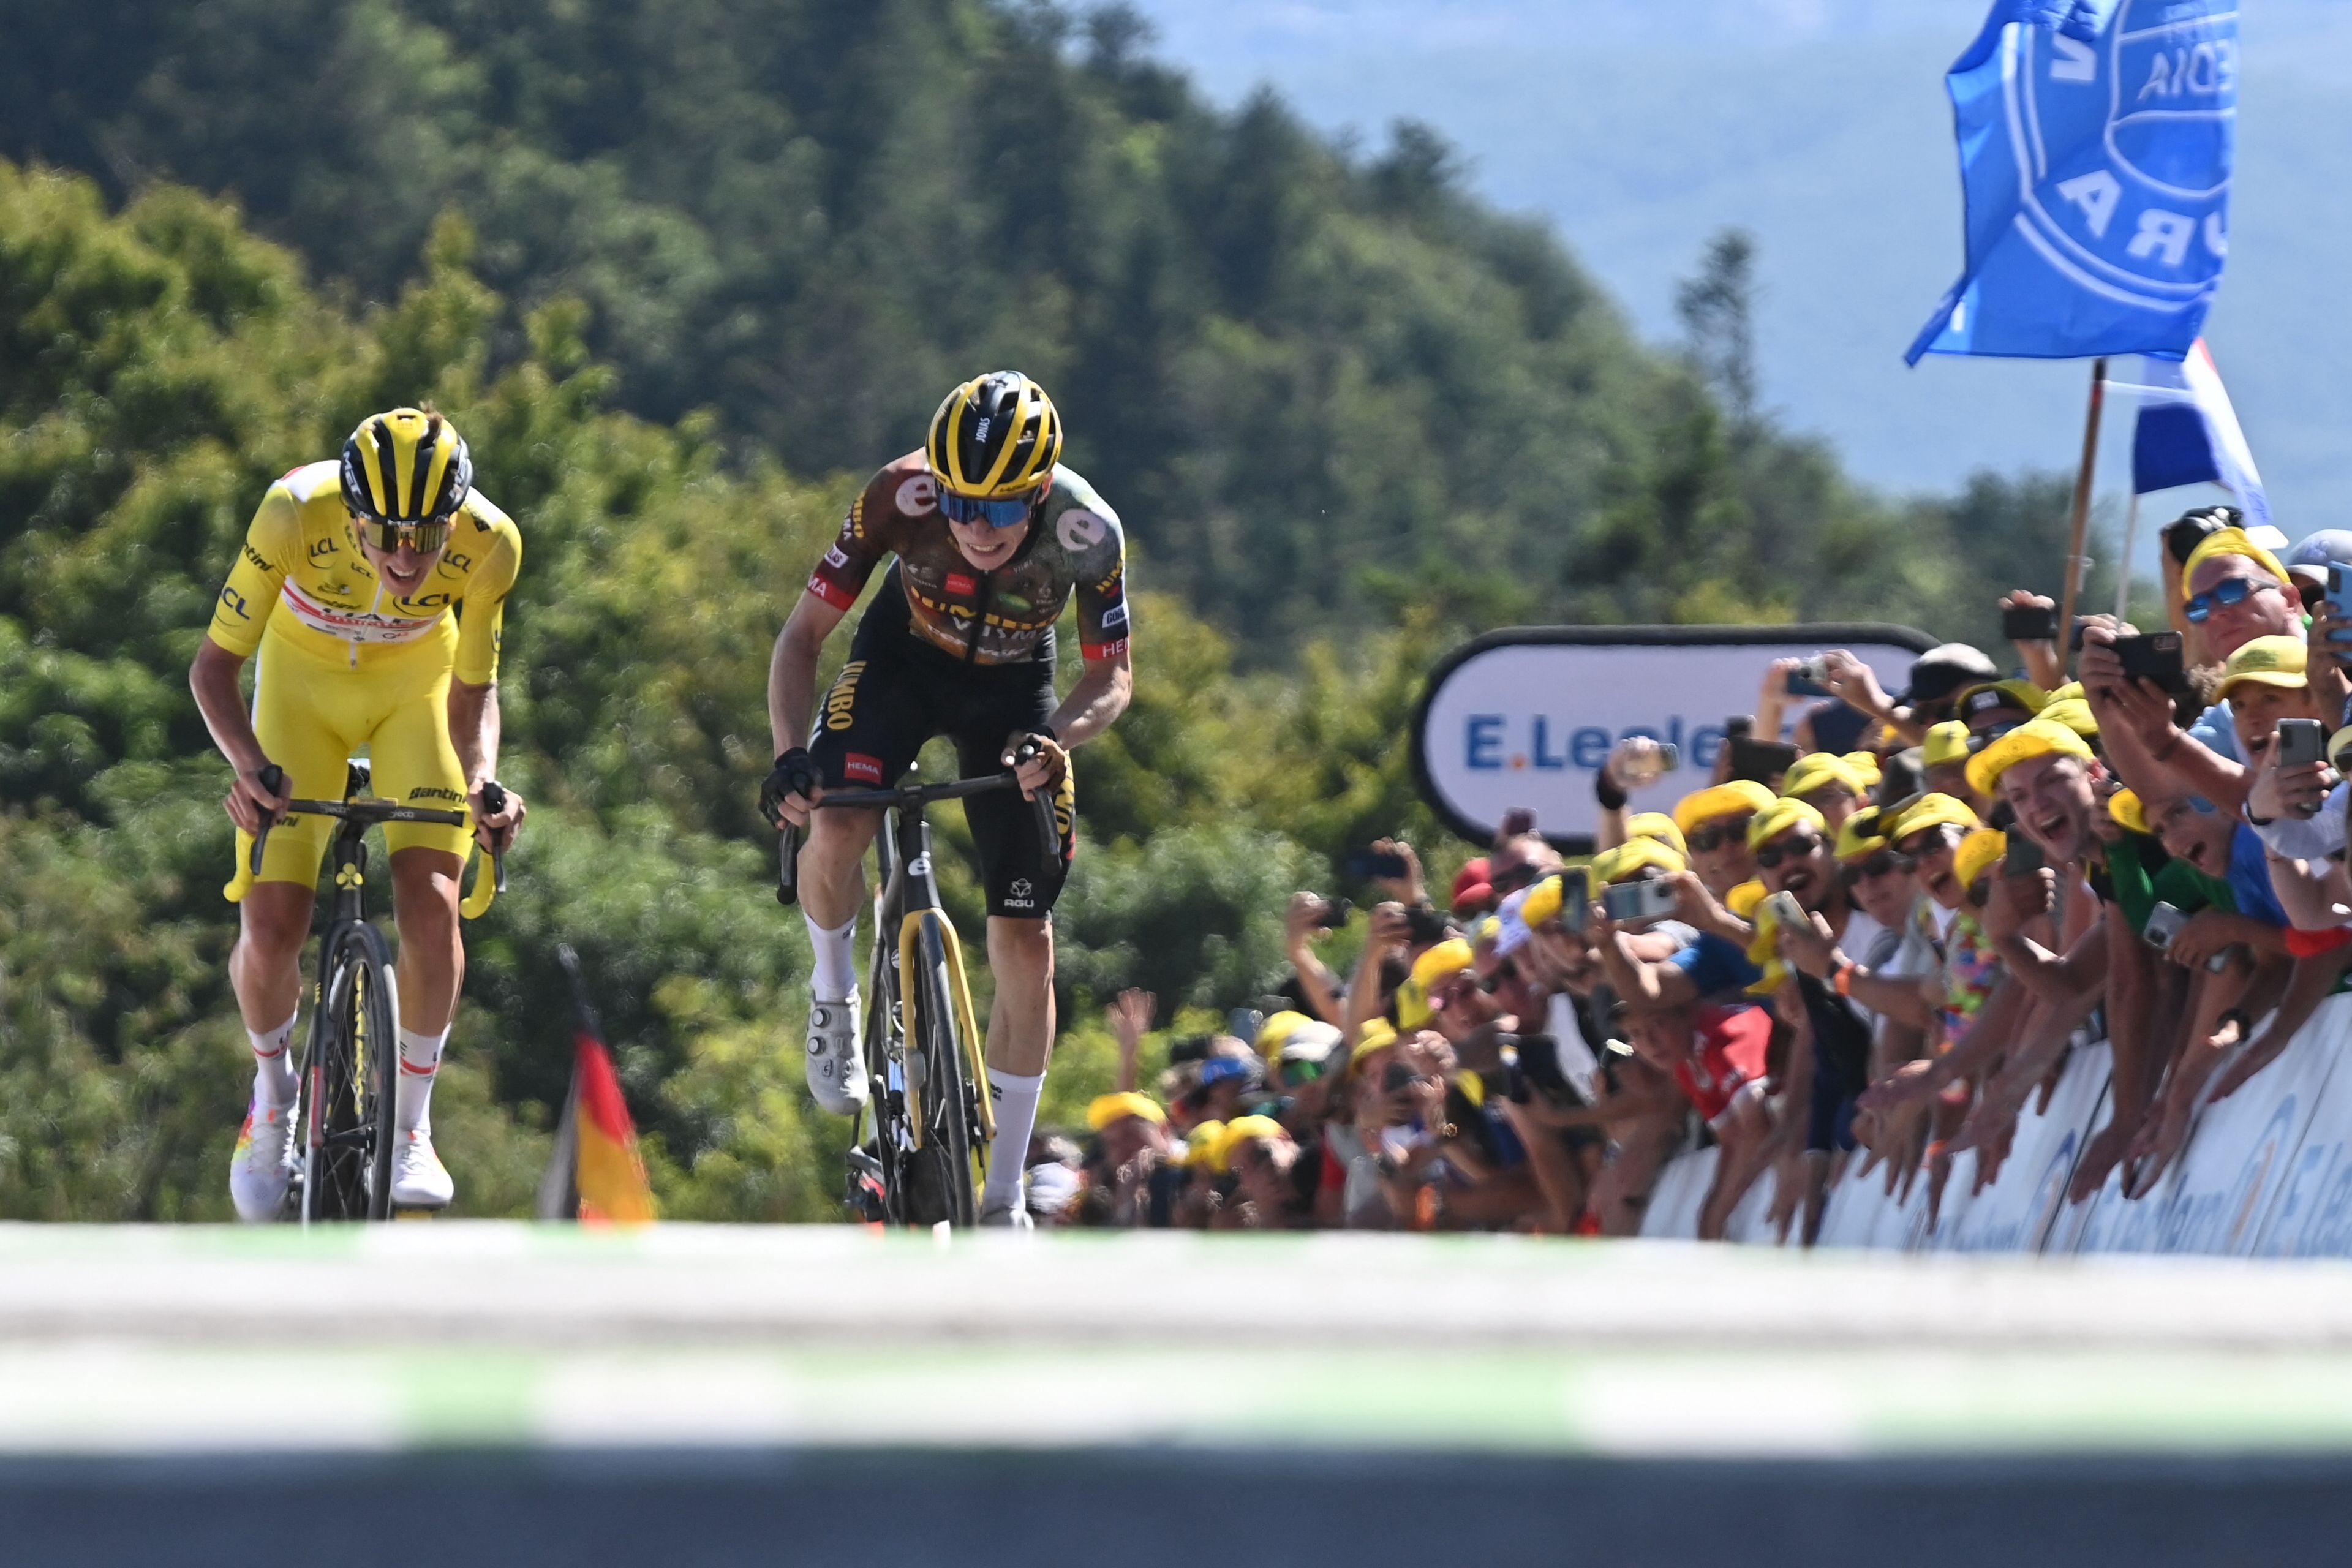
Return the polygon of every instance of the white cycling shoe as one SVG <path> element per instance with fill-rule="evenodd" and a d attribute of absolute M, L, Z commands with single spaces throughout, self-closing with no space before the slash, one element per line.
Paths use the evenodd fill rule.
<path fill-rule="evenodd" d="M 1003 1227 L 1021 1231 L 1034 1230 L 1034 1224 L 1025 1204 L 1025 1196 L 1018 1194 L 1010 1199 L 991 1199 L 983 1201 L 977 1217 L 977 1224 L 982 1227 Z"/>
<path fill-rule="evenodd" d="M 806 1079 L 811 1093 L 821 1109 L 836 1115 L 856 1115 L 866 1103 L 869 1093 L 868 1076 L 859 1050 L 860 1016 L 858 994 L 854 988 L 845 1001 L 813 1001 L 807 1036 Z"/>
<path fill-rule="evenodd" d="M 254 1101 L 241 1129 L 233 1153 L 229 1187 L 237 1217 L 247 1223 L 268 1223 L 280 1216 L 291 1179 L 290 1148 L 293 1106 L 266 1108 Z"/>
<path fill-rule="evenodd" d="M 390 1196 L 393 1205 L 405 1208 L 437 1209 L 448 1206 L 454 1196 L 454 1183 L 434 1149 L 428 1133 L 419 1130 L 397 1134 Z"/>

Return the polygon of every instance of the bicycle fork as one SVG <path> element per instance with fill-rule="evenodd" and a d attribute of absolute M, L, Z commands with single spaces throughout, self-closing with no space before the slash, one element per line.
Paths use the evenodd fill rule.
<path fill-rule="evenodd" d="M 929 826 L 918 809 L 904 811 L 895 833 L 886 819 L 884 851 L 893 867 L 898 895 L 895 905 L 902 910 L 898 931 L 899 988 L 903 1016 L 902 1040 L 920 1040 L 919 998 L 925 988 L 909 981 L 921 973 L 921 935 L 927 924 L 938 930 L 947 968 L 954 1026 L 967 1058 L 966 1067 L 979 1109 L 983 1140 L 992 1141 L 996 1131 L 992 1104 L 986 1091 L 984 1048 L 976 1023 L 959 935 L 941 905 L 932 868 Z M 926 1121 L 921 1106 L 919 1073 L 905 1072 L 905 1087 L 914 1148 L 922 1149 Z M 900 860 L 895 852 L 910 842 L 915 849 L 911 857 Z"/>

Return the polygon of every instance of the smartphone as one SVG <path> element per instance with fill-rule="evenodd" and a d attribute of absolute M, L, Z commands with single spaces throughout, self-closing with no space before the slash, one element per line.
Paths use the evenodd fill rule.
<path fill-rule="evenodd" d="M 1369 849 L 1359 849 L 1348 857 L 1344 866 L 1345 874 L 1352 878 L 1366 880 L 1394 879 L 1405 878 L 1409 873 L 1409 865 L 1402 855 L 1393 852 L 1378 852 Z"/>
<path fill-rule="evenodd" d="M 1760 910 L 1770 914 L 1778 924 L 1783 927 L 1810 927 L 1806 912 L 1794 894 L 1784 890 L 1771 894 L 1762 900 Z"/>
<path fill-rule="evenodd" d="M 2340 563 L 2331 563 L 2327 566 L 2327 585 L 2326 597 L 2339 620 L 2352 621 L 2352 571 Z M 2348 640 L 2347 629 L 2331 633 L 2329 639 L 2332 644 L 2341 644 Z"/>
<path fill-rule="evenodd" d="M 1780 780 L 1798 759 L 1800 753 L 1794 745 L 1780 742 L 1736 738 L 1727 742 L 1730 756 L 1730 779 L 1759 783 L 1777 790 Z"/>
<path fill-rule="evenodd" d="M 1727 718 L 1723 724 L 1723 731 L 1727 742 L 1736 742 L 1751 738 L 1754 726 L 1753 715 L 1735 715 Z"/>
<path fill-rule="evenodd" d="M 2191 689 L 2186 673 L 2181 636 L 2176 632 L 2163 632 L 2117 639 L 2112 646 L 2128 679 L 2152 680 L 2172 696 L 2185 695 Z"/>
<path fill-rule="evenodd" d="M 1676 771 L 1681 765 L 1681 755 L 1679 746 L 1674 742 L 1661 742 L 1656 743 L 1655 753 L 1660 773 Z"/>
<path fill-rule="evenodd" d="M 1447 940 L 1453 933 L 1453 929 L 1446 917 L 1431 907 L 1416 906 L 1405 910 L 1407 938 L 1410 944 L 1416 947 L 1424 947 Z"/>
<path fill-rule="evenodd" d="M 1610 920 L 1622 924 L 1654 921 L 1673 914 L 1676 908 L 1675 890 L 1671 885 L 1660 880 L 1644 880 L 1611 885 L 1601 891 L 1601 904 Z"/>
<path fill-rule="evenodd" d="M 2003 610 L 2002 634 L 2011 642 L 2055 640 L 2057 627 L 2057 612 L 2053 607 L 2028 605 L 2011 605 Z"/>
<path fill-rule="evenodd" d="M 1563 870 L 1561 901 L 1559 919 L 1565 930 L 1580 934 L 1587 929 L 1591 899 L 1589 870 L 1580 867 Z"/>
<path fill-rule="evenodd" d="M 1313 924 L 1320 929 L 1336 929 L 1344 925 L 1352 914 L 1353 907 L 1349 900 L 1343 899 L 1325 899 L 1314 918 Z"/>
<path fill-rule="evenodd" d="M 1836 695 L 1826 684 L 1827 674 L 1825 660 L 1818 657 L 1803 660 L 1786 676 L 1784 686 L 1785 694 L 1793 697 L 1829 698 Z"/>
<path fill-rule="evenodd" d="M 2070 631 L 2067 646 L 2069 652 L 2078 653 L 2083 650 L 2084 631 L 2088 622 L 2088 617 L 2077 616 Z"/>
<path fill-rule="evenodd" d="M 2046 862 L 2042 850 L 2029 836 L 2020 831 L 2011 831 L 2007 836 L 2003 874 L 2011 877 L 2030 876 L 2042 869 Z"/>
<path fill-rule="evenodd" d="M 2173 939 L 2185 927 L 2188 918 L 2184 912 L 2168 902 L 2158 901 L 2152 909 L 2142 929 L 2143 939 L 2150 946 L 2159 951 L 2168 950 Z"/>
<path fill-rule="evenodd" d="M 2326 740 L 2325 728 L 2319 721 L 2305 719 L 2285 719 L 2278 721 L 2276 729 L 2275 753 L 2278 765 L 2283 768 L 2300 766 L 2325 761 Z"/>

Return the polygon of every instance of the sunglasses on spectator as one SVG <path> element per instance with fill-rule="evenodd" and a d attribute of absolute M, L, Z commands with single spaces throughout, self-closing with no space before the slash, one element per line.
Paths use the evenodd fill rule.
<path fill-rule="evenodd" d="M 395 553 L 404 543 L 420 554 L 429 554 L 443 548 L 447 541 L 451 526 L 450 520 L 446 518 L 414 523 L 393 523 L 362 518 L 356 520 L 360 539 L 373 548 L 385 553 Z"/>
<path fill-rule="evenodd" d="M 1496 895 L 1510 893 L 1532 883 L 1539 876 L 1537 868 L 1530 863 L 1496 872 L 1489 878 L 1489 886 Z"/>
<path fill-rule="evenodd" d="M 962 497 L 942 490 L 938 495 L 939 509 L 950 522 L 968 524 L 982 522 L 994 529 L 1005 529 L 1028 521 L 1036 498 L 1034 493 L 1007 499 L 995 500 Z"/>
<path fill-rule="evenodd" d="M 1859 862 L 1847 866 L 1845 869 L 1848 882 L 1855 882 L 1899 872 L 1906 872 L 1914 869 L 1915 862 L 1912 857 L 1890 850 L 1879 850 Z"/>
<path fill-rule="evenodd" d="M 1939 824 L 1911 837 L 1901 848 L 1901 853 L 1916 866 L 1919 860 L 1956 845 L 1960 832 L 1954 825 Z"/>
<path fill-rule="evenodd" d="M 1686 844 L 1693 853 L 1710 853 L 1734 839 L 1744 841 L 1752 816 L 1724 819 L 1718 823 L 1698 827 L 1688 835 Z"/>
<path fill-rule="evenodd" d="M 1967 739 L 1966 751 L 1971 755 L 1977 754 L 1998 740 L 2021 725 L 2025 721 L 2021 720 L 1996 725 L 1980 733 L 1973 733 Z"/>
<path fill-rule="evenodd" d="M 2185 607 L 2186 617 L 2191 623 L 2201 624 L 2218 608 L 2232 607 L 2244 602 L 2261 590 L 2281 586 L 2274 580 L 2264 577 L 2238 576 L 2226 579 L 2206 591 L 2189 599 Z"/>
<path fill-rule="evenodd" d="M 1481 990 L 1489 994 L 1494 994 L 1503 985 L 1516 983 L 1519 977 L 1514 960 L 1505 960 L 1492 973 L 1479 983 Z"/>
<path fill-rule="evenodd" d="M 1774 845 L 1759 848 L 1753 857 L 1759 869 L 1774 869 L 1787 860 L 1800 860 L 1809 858 L 1820 848 L 1823 839 L 1817 836 L 1808 834 L 1790 837 Z"/>

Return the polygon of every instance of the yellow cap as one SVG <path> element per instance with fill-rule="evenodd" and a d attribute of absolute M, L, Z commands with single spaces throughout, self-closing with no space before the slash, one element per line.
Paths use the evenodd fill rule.
<path fill-rule="evenodd" d="M 1196 1124 L 1188 1137 L 1178 1163 L 1186 1167 L 1212 1166 L 1217 1144 L 1226 1125 L 1221 1121 L 1211 1120 Z"/>
<path fill-rule="evenodd" d="M 1969 761 L 1966 772 L 1970 787 L 1990 800 L 1996 796 L 2000 779 L 2013 764 L 2044 755 L 2073 756 L 2086 762 L 2095 759 L 2093 751 L 2081 736 L 2062 723 L 2039 719 L 2019 726 L 1994 741 Z"/>
<path fill-rule="evenodd" d="M 1474 1105 L 1484 1108 L 1487 1091 L 1483 1079 L 1476 1072 L 1463 1070 L 1451 1075 L 1448 1080 L 1451 1086 L 1456 1089 Z"/>
<path fill-rule="evenodd" d="M 1672 816 L 1661 812 L 1643 812 L 1627 818 L 1625 828 L 1628 839 L 1646 837 L 1654 839 L 1668 846 L 1678 855 L 1687 857 L 1687 845 L 1681 831 L 1676 826 Z"/>
<path fill-rule="evenodd" d="M 2197 569 L 2209 558 L 2224 555 L 2243 556 L 2257 563 L 2283 585 L 2292 584 L 2287 572 L 2273 553 L 2258 544 L 2241 528 L 2219 528 L 2200 540 L 2184 564 L 2180 576 L 2180 596 L 2184 605 L 2194 595 L 2190 585 Z"/>
<path fill-rule="evenodd" d="M 1307 1016 L 1294 1010 L 1282 1010 L 1268 1016 L 1263 1022 L 1255 1037 L 1255 1047 L 1260 1055 L 1271 1060 L 1295 1030 L 1312 1022 Z"/>
<path fill-rule="evenodd" d="M 1141 1094 L 1130 1091 L 1124 1091 L 1098 1096 L 1090 1102 L 1086 1115 L 1089 1130 L 1100 1131 L 1115 1121 L 1129 1117 L 1137 1117 L 1155 1124 L 1165 1124 L 1166 1113 L 1157 1102 Z"/>
<path fill-rule="evenodd" d="M 2143 802 L 2134 790 L 2124 788 L 2117 791 L 2110 799 L 2108 810 L 2113 820 L 2131 832 L 2146 836 L 2154 836 L 2154 831 L 2147 822 Z"/>
<path fill-rule="evenodd" d="M 1841 827 L 1833 851 L 1836 858 L 1843 862 L 1861 860 L 1886 847 L 1888 841 L 1884 835 L 1879 813 L 1868 810 L 1854 812 Z"/>
<path fill-rule="evenodd" d="M 1288 1133 L 1277 1121 L 1263 1115 L 1253 1114 L 1239 1117 L 1224 1124 L 1212 1147 L 1211 1163 L 1221 1173 L 1230 1170 L 1233 1154 L 1241 1144 L 1255 1139 L 1288 1140 Z"/>
<path fill-rule="evenodd" d="M 1814 752 L 1800 758 L 1784 775 L 1780 795 L 1783 799 L 1801 799 L 1832 784 L 1842 784 L 1858 797 L 1866 794 L 1868 785 L 1842 755 Z"/>
<path fill-rule="evenodd" d="M 1742 920 L 1752 919 L 1757 909 L 1768 893 L 1760 879 L 1751 878 L 1731 889 L 1724 900 L 1726 910 Z"/>
<path fill-rule="evenodd" d="M 2051 699 L 2049 693 L 2032 682 L 2019 678 L 1978 683 L 1964 689 L 1956 696 L 1952 711 L 1963 723 L 1979 712 L 2004 708 L 2020 710 L 2030 716 L 2040 714 Z"/>
<path fill-rule="evenodd" d="M 1545 924 L 1559 915 L 1563 902 L 1564 880 L 1559 875 L 1554 874 L 1542 879 L 1529 888 L 1521 901 L 1519 914 L 1520 921 L 1530 929 Z"/>
<path fill-rule="evenodd" d="M 2006 851 L 2006 835 L 1999 830 L 1981 827 L 1964 837 L 1955 852 L 1953 861 L 1955 875 L 1963 887 L 1969 885 L 2000 861 Z"/>
<path fill-rule="evenodd" d="M 1865 789 L 1874 788 L 1880 783 L 1882 776 L 1881 760 L 1876 753 L 1867 751 L 1857 751 L 1845 753 L 1843 760 L 1862 782 Z"/>
<path fill-rule="evenodd" d="M 1738 780 L 1696 792 L 1676 803 L 1672 817 L 1679 830 L 1687 837 L 1700 824 L 1717 817 L 1738 815 L 1750 815 L 1764 810 L 1776 798 L 1765 785 L 1751 781 Z"/>
<path fill-rule="evenodd" d="M 1446 977 L 1470 968 L 1475 955 L 1469 942 L 1456 937 L 1433 946 L 1415 961 L 1411 974 L 1396 994 L 1399 1030 L 1420 1029 L 1434 1016 L 1429 1001 L 1430 992 Z"/>
<path fill-rule="evenodd" d="M 1808 827 L 1818 837 L 1828 837 L 1825 817 L 1815 807 L 1801 800 L 1783 798 L 1773 803 L 1770 807 L 1756 816 L 1749 824 L 1747 839 L 1749 847 L 1754 850 L 1776 837 L 1798 827 Z"/>
<path fill-rule="evenodd" d="M 1896 844 L 1929 827 L 1945 825 L 1973 830 L 1982 826 L 1976 815 L 1966 804 L 1948 795 L 1935 793 L 1923 795 L 1893 822 L 1882 824 L 1890 841 Z"/>
<path fill-rule="evenodd" d="M 2227 660 L 2213 697 L 2216 702 L 2226 698 L 2233 687 L 2248 682 L 2302 689 L 2306 684 L 2308 646 L 2302 637 L 2279 635 L 2256 637 L 2239 647 Z"/>
<path fill-rule="evenodd" d="M 1654 867 L 1670 875 L 1687 869 L 1686 862 L 1668 846 L 1654 838 L 1635 838 L 1595 857 L 1590 864 L 1590 876 L 1594 886 L 1605 886 L 1627 879 L 1644 868 Z"/>
<path fill-rule="evenodd" d="M 2099 737 L 2097 721 L 2086 700 L 2078 698 L 2053 699 L 2038 716 L 2043 721 L 2062 724 L 2076 733 L 2087 742 L 2095 742 Z"/>
<path fill-rule="evenodd" d="M 1965 723 L 1958 721 L 1948 721 L 1933 725 L 1927 731 L 1923 747 L 1922 767 L 1931 768 L 1966 760 L 1969 754 L 1969 733 Z"/>

